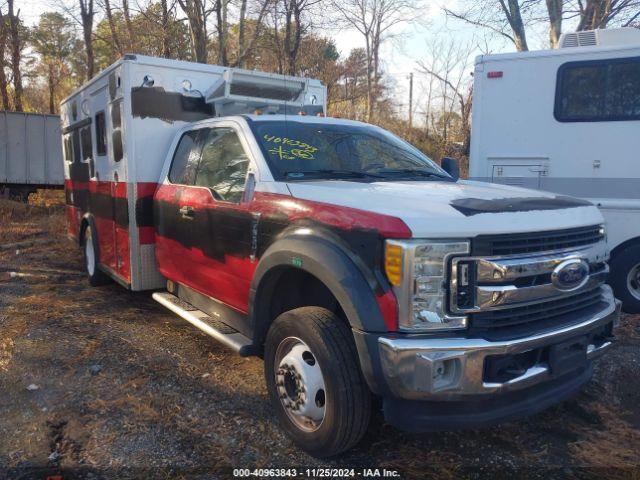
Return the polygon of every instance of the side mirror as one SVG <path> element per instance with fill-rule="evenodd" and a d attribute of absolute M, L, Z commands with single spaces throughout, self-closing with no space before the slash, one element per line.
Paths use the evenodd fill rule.
<path fill-rule="evenodd" d="M 456 159 L 449 157 L 443 157 L 441 161 L 441 166 L 456 182 L 460 177 L 460 173 L 458 161 Z"/>

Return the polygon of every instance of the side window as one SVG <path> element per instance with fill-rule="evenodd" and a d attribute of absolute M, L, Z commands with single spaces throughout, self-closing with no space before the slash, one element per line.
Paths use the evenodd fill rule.
<path fill-rule="evenodd" d="M 63 142 L 64 150 L 64 157 L 65 161 L 69 163 L 73 162 L 73 155 L 72 138 L 70 134 L 66 134 L 63 138 L 64 138 Z"/>
<path fill-rule="evenodd" d="M 80 129 L 75 128 L 72 133 L 72 141 L 73 149 L 72 147 L 73 155 L 73 161 L 78 164 L 81 160 L 81 150 Z"/>
<path fill-rule="evenodd" d="M 94 119 L 95 121 L 96 147 L 96 151 L 97 155 L 102 156 L 107 155 L 106 132 L 106 117 L 104 111 L 101 111 L 96 114 Z"/>
<path fill-rule="evenodd" d="M 200 149 L 198 143 L 198 138 L 200 130 L 194 130 L 183 134 L 174 153 L 169 174 L 169 178 L 170 182 L 175 184 L 192 185 L 195 183 L 196 171 L 200 157 Z"/>
<path fill-rule="evenodd" d="M 556 99 L 554 112 L 557 120 L 563 122 L 586 122 L 640 120 L 640 57 L 567 63 L 561 66 L 558 72 L 556 91 Z"/>
<path fill-rule="evenodd" d="M 80 132 L 82 148 L 82 160 L 87 160 L 93 158 L 93 153 L 91 131 L 90 126 L 86 126 L 81 129 Z"/>
<path fill-rule="evenodd" d="M 231 128 L 212 128 L 203 131 L 203 142 L 201 158 L 196 175 L 195 184 L 199 186 L 208 187 L 214 192 L 219 199 L 239 203 L 243 194 L 249 160 L 241 144 L 236 132 Z"/>

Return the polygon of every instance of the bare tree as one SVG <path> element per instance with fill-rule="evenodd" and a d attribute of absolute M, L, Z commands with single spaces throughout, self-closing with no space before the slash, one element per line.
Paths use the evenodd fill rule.
<path fill-rule="evenodd" d="M 453 18 L 490 30 L 512 41 L 518 51 L 528 51 L 525 15 L 534 10 L 539 0 L 467 0 L 466 7 L 458 11 L 444 7 L 446 14 Z"/>
<path fill-rule="evenodd" d="M 549 32 L 550 48 L 558 48 L 560 36 L 562 32 L 563 11 L 564 5 L 564 0 L 546 0 L 546 4 L 549 21 Z"/>
<path fill-rule="evenodd" d="M 640 18 L 640 0 L 576 0 L 572 7 L 572 12 L 579 14 L 579 23 L 577 27 L 577 31 L 607 28 L 612 22 L 622 26 L 630 26 Z"/>
<path fill-rule="evenodd" d="M 218 65 L 228 65 L 227 50 L 228 24 L 228 20 L 227 22 L 229 0 L 216 0 L 214 9 L 216 13 L 218 45 Z"/>
<path fill-rule="evenodd" d="M 114 47 L 121 56 L 124 52 L 120 38 L 116 28 L 113 12 L 110 0 L 102 0 L 102 4 L 109 27 L 112 41 Z"/>
<path fill-rule="evenodd" d="M 367 120 L 371 121 L 374 115 L 375 101 L 379 91 L 380 69 L 380 48 L 382 44 L 389 36 L 393 27 L 414 19 L 421 6 L 416 1 L 408 0 L 333 0 L 332 4 L 339 14 L 338 21 L 348 27 L 354 28 L 364 37 L 367 62 Z"/>
<path fill-rule="evenodd" d="M 85 46 L 87 73 L 87 80 L 91 79 L 94 75 L 95 69 L 95 60 L 93 46 L 93 25 L 95 12 L 94 9 L 94 4 L 93 0 L 79 0 L 81 25 L 82 23 L 83 37 Z"/>
<path fill-rule="evenodd" d="M 207 22 L 208 12 L 206 6 L 206 0 L 178 0 L 179 3 L 187 18 L 189 24 L 192 52 L 196 62 L 203 63 L 207 63 Z M 220 1 L 227 1 L 225 0 L 217 0 Z"/>
<path fill-rule="evenodd" d="M 135 34 L 131 17 L 130 9 L 128 0 L 122 0 L 122 10 L 125 21 L 125 24 L 127 32 L 128 40 L 127 44 L 127 48 L 130 48 L 132 40 L 135 38 Z"/>
<path fill-rule="evenodd" d="M 430 57 L 417 62 L 420 72 L 428 76 L 431 80 L 435 79 L 439 83 L 440 103 L 440 116 L 442 140 L 445 144 L 450 141 L 450 128 L 452 120 L 458 116 L 460 120 L 460 135 L 465 153 L 468 154 L 470 139 L 470 119 L 472 100 L 472 88 L 468 78 L 468 73 L 470 66 L 469 61 L 472 49 L 470 44 L 464 45 L 458 44 L 453 39 L 435 41 L 429 47 Z M 432 113 L 433 108 L 431 104 L 433 95 L 430 90 L 427 110 Z"/>
<path fill-rule="evenodd" d="M 0 94 L 2 101 L 2 107 L 5 111 L 11 109 L 8 90 L 8 82 L 5 70 L 6 64 L 5 57 L 8 29 L 7 21 L 0 8 Z"/>
<path fill-rule="evenodd" d="M 14 12 L 14 0 L 8 0 L 8 14 L 11 49 L 11 64 L 13 77 L 14 91 L 14 107 L 16 111 L 23 111 L 23 92 L 22 77 L 20 65 L 22 54 L 22 36 L 20 30 L 20 21 L 19 17 L 20 11 Z"/>
<path fill-rule="evenodd" d="M 166 58 L 171 58 L 170 41 L 170 33 L 169 29 L 170 17 L 170 12 L 167 0 L 160 0 L 161 12 L 161 29 L 162 35 L 161 39 L 162 43 L 162 56 Z"/>
<path fill-rule="evenodd" d="M 310 18 L 314 7 L 319 4 L 321 0 L 273 0 L 271 12 L 272 23 L 271 36 L 273 43 L 273 48 L 277 54 L 278 72 L 296 75 L 298 68 L 298 59 L 302 38 L 313 27 Z"/>
<path fill-rule="evenodd" d="M 258 11 L 252 36 L 248 42 L 246 40 L 247 6 L 247 0 L 241 0 L 241 4 L 238 25 L 238 48 L 235 62 L 232 64 L 233 66 L 244 67 L 245 62 L 247 55 L 251 52 L 255 45 L 257 39 L 261 32 L 262 26 L 270 4 L 271 4 L 271 0 L 260 0 L 258 3 Z"/>

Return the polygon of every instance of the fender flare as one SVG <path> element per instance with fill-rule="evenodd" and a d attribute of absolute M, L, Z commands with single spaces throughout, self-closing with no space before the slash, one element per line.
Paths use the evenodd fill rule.
<path fill-rule="evenodd" d="M 270 325 L 262 320 L 269 313 L 264 311 L 262 306 L 267 304 L 266 299 L 272 296 L 270 277 L 283 267 L 298 268 L 314 276 L 327 287 L 336 299 L 344 312 L 352 329 L 371 332 L 386 332 L 387 328 L 373 290 L 360 269 L 339 246 L 327 239 L 316 236 L 290 235 L 277 241 L 266 250 L 255 272 L 251 283 L 249 295 L 249 321 L 254 334 L 254 343 L 261 344 Z"/>
<path fill-rule="evenodd" d="M 640 237 L 633 237 L 621 243 L 616 246 L 611 250 L 610 255 L 611 259 L 627 248 L 637 244 L 640 244 Z"/>

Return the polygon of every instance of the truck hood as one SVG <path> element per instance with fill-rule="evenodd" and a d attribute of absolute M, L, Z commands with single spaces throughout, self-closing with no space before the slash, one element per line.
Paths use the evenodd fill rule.
<path fill-rule="evenodd" d="M 585 201 L 544 192 L 502 185 L 468 181 L 449 182 L 437 181 L 405 181 L 368 183 L 332 180 L 328 181 L 291 182 L 287 185 L 292 195 L 297 198 L 349 207 L 397 217 L 405 222 L 416 238 L 471 237 L 482 234 L 514 233 L 564 229 L 603 223 L 603 217 L 596 207 Z"/>

